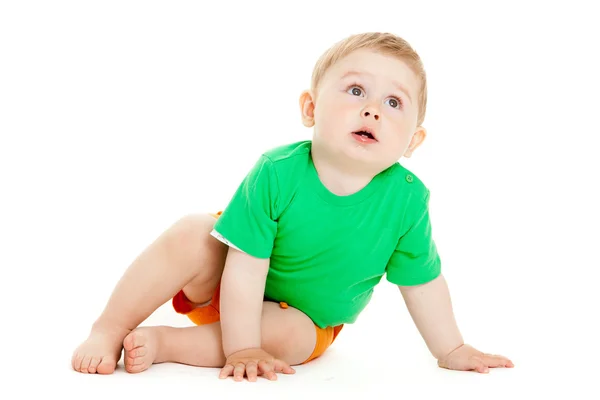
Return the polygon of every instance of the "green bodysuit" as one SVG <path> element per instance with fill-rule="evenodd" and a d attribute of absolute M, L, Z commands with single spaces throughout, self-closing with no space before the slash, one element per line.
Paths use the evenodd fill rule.
<path fill-rule="evenodd" d="M 270 258 L 270 267 L 266 282 L 265 297 L 274 301 L 283 302 L 304 312 L 321 328 L 354 322 L 370 300 L 374 289 L 384 275 L 389 282 L 403 287 L 430 282 L 440 274 L 441 262 L 433 239 L 428 207 L 429 191 L 416 176 L 397 162 L 379 174 L 363 189 L 351 195 L 339 196 L 332 193 L 321 183 L 311 157 L 311 141 L 303 141 L 271 149 L 263 154 L 240 185 L 215 225 L 213 234 L 224 242 L 258 258 Z"/>

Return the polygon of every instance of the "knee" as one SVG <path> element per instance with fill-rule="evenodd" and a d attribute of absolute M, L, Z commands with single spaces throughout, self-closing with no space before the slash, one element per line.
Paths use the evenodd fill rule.
<path fill-rule="evenodd" d="M 210 232 L 214 226 L 215 218 L 208 214 L 188 214 L 179 219 L 172 227 L 178 232 L 178 234 L 185 238 L 194 237 L 198 237 L 198 235 L 204 235 Z"/>
<path fill-rule="evenodd" d="M 316 342 L 316 333 L 314 325 L 306 316 L 297 310 L 290 308 L 284 311 L 280 311 L 278 304 L 267 302 L 264 305 L 265 310 L 263 321 L 263 345 L 266 351 L 275 357 L 283 360 L 293 365 L 298 365 L 307 359 L 314 349 Z"/>
<path fill-rule="evenodd" d="M 215 221 L 214 217 L 207 214 L 191 214 L 183 217 L 174 223 L 168 231 L 166 237 L 167 246 L 169 250 L 176 253 L 181 256 L 186 255 L 194 257 L 201 253 L 208 242 Z"/>
<path fill-rule="evenodd" d="M 267 351 L 275 357 L 289 362 L 290 354 L 292 351 L 295 340 L 295 333 L 293 329 L 289 329 L 283 324 L 278 327 L 277 331 L 272 332 L 263 336 L 263 345 Z"/>
<path fill-rule="evenodd" d="M 292 365 L 298 365 L 305 361 L 310 355 L 314 349 L 316 338 L 316 334 L 313 324 L 307 329 L 286 329 L 282 332 L 277 341 L 273 343 L 274 353 L 277 354 L 277 358 L 281 359 Z"/>

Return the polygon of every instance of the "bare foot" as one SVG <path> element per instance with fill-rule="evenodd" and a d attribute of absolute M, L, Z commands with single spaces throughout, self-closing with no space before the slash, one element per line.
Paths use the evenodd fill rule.
<path fill-rule="evenodd" d="M 87 339 L 76 349 L 72 356 L 72 366 L 76 371 L 84 373 L 113 374 L 121 355 L 122 345 L 122 338 L 129 331 L 116 329 L 110 330 L 106 330 L 94 328 Z"/>
<path fill-rule="evenodd" d="M 164 362 L 157 356 L 160 356 L 160 347 L 163 327 L 142 327 L 136 329 L 126 336 L 123 342 L 125 367 L 127 372 L 134 373 L 138 373 L 146 370 L 154 363 Z"/>

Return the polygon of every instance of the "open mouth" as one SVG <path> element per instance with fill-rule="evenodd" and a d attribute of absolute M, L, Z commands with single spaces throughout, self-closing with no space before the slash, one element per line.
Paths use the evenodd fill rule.
<path fill-rule="evenodd" d="M 376 140 L 373 134 L 370 132 L 366 130 L 363 130 L 359 131 L 353 132 L 353 134 L 365 140 L 369 139 L 372 140 Z"/>

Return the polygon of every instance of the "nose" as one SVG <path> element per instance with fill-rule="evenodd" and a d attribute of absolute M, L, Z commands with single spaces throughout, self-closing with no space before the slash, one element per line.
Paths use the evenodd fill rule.
<path fill-rule="evenodd" d="M 363 117 L 367 118 L 371 116 L 377 121 L 378 121 L 380 117 L 378 113 L 376 113 L 372 108 L 368 108 L 363 111 Z"/>

